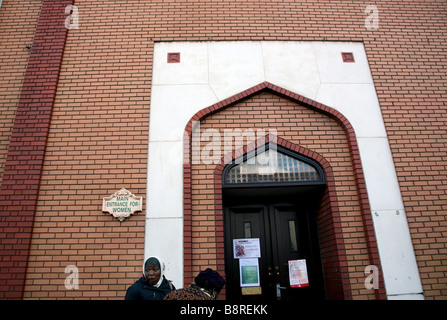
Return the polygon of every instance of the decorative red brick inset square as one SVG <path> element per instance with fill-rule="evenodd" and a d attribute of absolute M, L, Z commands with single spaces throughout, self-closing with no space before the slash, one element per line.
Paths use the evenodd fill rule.
<path fill-rule="evenodd" d="M 343 52 L 341 53 L 343 61 L 344 62 L 355 62 L 354 57 L 352 52 Z"/>
<path fill-rule="evenodd" d="M 178 52 L 176 53 L 168 53 L 167 62 L 170 63 L 180 63 L 180 53 Z"/>

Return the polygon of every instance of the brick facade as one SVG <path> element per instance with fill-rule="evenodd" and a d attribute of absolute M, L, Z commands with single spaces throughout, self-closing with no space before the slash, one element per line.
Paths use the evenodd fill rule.
<path fill-rule="evenodd" d="M 381 1 L 376 3 L 380 17 L 378 29 L 368 30 L 365 25 L 367 1 L 193 1 L 102 1 L 74 0 L 79 10 L 79 29 L 66 30 L 64 7 L 73 1 L 26 1 L 4 0 L 0 9 L 0 44 L 2 67 L 0 71 L 0 108 L 5 116 L 0 119 L 1 229 L 2 256 L 1 277 L 2 298 L 99 298 L 122 299 L 127 286 L 140 276 L 144 247 L 144 211 L 121 223 L 100 211 L 102 199 L 124 186 L 136 195 L 145 195 L 153 50 L 154 41 L 211 41 L 263 40 L 300 41 L 360 41 L 364 44 L 386 128 L 401 190 L 426 300 L 443 299 L 447 296 L 446 235 L 447 222 L 446 171 L 446 50 L 445 1 Z M 352 298 L 357 299 L 375 298 L 363 285 L 364 275 L 359 267 L 369 263 L 367 224 L 361 221 L 362 194 L 357 194 L 355 176 L 346 135 L 335 121 L 276 95 L 262 93 L 207 118 L 208 123 L 219 119 L 218 125 L 233 114 L 244 114 L 244 108 L 253 108 L 252 119 L 262 120 L 261 106 L 267 102 L 282 112 L 297 113 L 321 125 L 313 134 L 322 137 L 317 142 L 305 127 L 304 137 L 297 138 L 278 115 L 269 119 L 279 128 L 281 138 L 319 153 L 331 164 L 335 180 L 347 184 L 337 192 Z M 211 200 L 207 208 L 198 208 L 197 197 L 203 192 L 207 198 L 214 181 L 214 169 L 208 167 L 206 188 L 198 189 L 201 173 L 193 171 L 189 178 L 194 188 L 191 200 L 192 212 L 206 211 L 202 221 L 193 213 L 191 217 L 191 253 L 196 258 L 187 272 L 197 271 L 202 264 L 218 265 L 215 249 L 198 240 L 204 236 L 214 239 L 215 224 L 209 216 L 214 205 Z M 75 263 L 81 271 L 79 290 L 65 290 L 65 267 Z M 342 154 L 336 154 L 326 136 L 326 130 L 343 145 Z M 32 128 L 43 133 L 40 137 L 30 133 Z M 38 103 L 38 114 L 31 109 Z"/>

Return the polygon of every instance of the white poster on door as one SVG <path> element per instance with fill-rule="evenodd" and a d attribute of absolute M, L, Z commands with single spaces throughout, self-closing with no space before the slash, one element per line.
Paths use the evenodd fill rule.
<path fill-rule="evenodd" d="M 289 271 L 289 275 L 290 287 L 293 288 L 298 288 L 305 287 L 309 286 L 309 281 L 307 271 L 306 260 L 304 259 L 301 259 L 297 260 L 290 260 L 288 261 Z"/>
<path fill-rule="evenodd" d="M 235 259 L 246 258 L 260 258 L 261 256 L 260 243 L 259 238 L 252 238 L 248 239 L 233 239 L 233 247 L 234 257 Z"/>

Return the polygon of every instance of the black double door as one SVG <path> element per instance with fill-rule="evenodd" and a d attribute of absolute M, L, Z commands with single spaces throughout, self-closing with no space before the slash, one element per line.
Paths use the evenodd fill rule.
<path fill-rule="evenodd" d="M 293 201 L 287 198 L 283 199 L 263 197 L 257 197 L 226 203 L 224 212 L 225 216 L 225 244 L 227 285 L 226 283 L 227 300 L 249 301 L 258 300 L 319 300 L 324 299 L 324 285 L 315 219 L 308 201 L 304 198 Z M 259 239 L 261 255 L 258 259 L 259 269 L 259 286 L 251 287 L 241 286 L 239 259 L 234 259 L 233 239 Z M 290 286 L 289 267 L 289 261 L 305 259 L 309 284 L 310 285 L 298 288 Z"/>

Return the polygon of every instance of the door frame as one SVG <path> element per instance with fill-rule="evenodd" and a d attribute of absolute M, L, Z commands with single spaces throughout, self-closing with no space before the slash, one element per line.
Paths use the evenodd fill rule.
<path fill-rule="evenodd" d="M 276 231 L 277 218 L 271 209 L 276 205 L 283 202 L 298 208 L 296 201 L 297 196 L 305 200 L 306 212 L 306 220 L 308 224 L 306 231 L 309 235 L 309 242 L 311 241 L 310 236 L 312 234 L 309 224 L 310 218 L 309 209 L 312 205 L 310 199 L 315 198 L 314 202 L 318 202 L 323 188 L 326 187 L 326 175 L 322 167 L 313 159 L 303 155 L 277 144 L 276 138 L 244 153 L 227 164 L 221 173 L 222 199 L 224 214 L 224 221 L 223 221 L 225 236 L 224 250 L 225 264 L 225 272 L 236 267 L 237 263 L 232 261 L 232 249 L 230 227 L 235 231 L 234 220 L 230 217 L 228 209 L 232 198 L 233 203 L 237 199 L 242 202 L 242 207 L 246 204 L 252 207 L 266 207 L 263 214 L 264 226 L 270 226 L 263 231 L 265 231 L 268 244 L 264 246 L 271 249 L 265 250 L 267 261 L 278 267 L 280 263 L 272 261 L 279 258 L 279 252 L 275 252 L 275 248 L 280 248 L 277 244 Z M 270 150 L 274 150 L 289 157 L 311 166 L 315 169 L 317 174 L 316 179 L 309 181 L 298 180 L 294 181 L 243 183 L 227 183 L 225 178 L 229 174 L 231 169 L 244 163 L 250 159 L 255 158 L 259 155 Z M 315 276 L 317 279 L 320 270 L 322 274 L 321 261 L 321 256 L 313 257 L 312 265 L 316 266 Z M 316 247 L 319 253 L 318 236 L 315 237 L 316 244 L 309 243 L 309 247 L 312 252 Z M 322 290 L 316 290 L 325 292 L 324 285 L 324 281 L 316 280 L 317 286 L 321 286 Z M 264 280 L 263 291 L 266 283 L 271 283 L 270 279 L 266 279 L 266 276 L 260 275 Z M 262 201 L 252 200 L 249 199 L 255 197 L 262 197 Z M 267 204 L 265 201 L 265 196 L 270 199 Z M 280 272 L 273 269 L 273 273 Z M 233 274 L 231 274 L 229 279 L 233 278 Z M 247 200 L 245 196 L 250 197 Z M 235 272 L 233 269 L 231 273 Z"/>
<path fill-rule="evenodd" d="M 327 299 L 334 300 L 352 300 L 351 285 L 349 279 L 349 271 L 346 263 L 347 258 L 340 221 L 340 213 L 338 207 L 338 203 L 335 186 L 335 180 L 331 165 L 323 156 L 311 150 L 293 143 L 280 137 L 270 134 L 233 152 L 231 156 L 225 156 L 216 167 L 214 173 L 215 224 L 216 228 L 216 269 L 220 274 L 225 274 L 224 226 L 223 219 L 223 200 L 222 173 L 228 163 L 228 159 L 234 159 L 241 155 L 248 153 L 256 148 L 273 141 L 279 146 L 281 146 L 297 154 L 303 155 L 315 161 L 324 171 L 326 178 L 326 186 L 323 192 L 320 202 L 320 207 L 317 213 L 319 234 L 323 231 L 326 236 L 325 243 L 320 243 L 322 250 L 331 253 L 326 255 L 322 253 L 323 267 L 326 285 L 326 293 Z M 185 219 L 185 256 L 190 257 L 190 252 L 188 239 L 189 228 L 188 228 L 190 216 L 186 214 Z M 192 273 L 185 273 L 185 282 L 194 280 Z M 186 193 L 185 204 L 188 208 L 190 205 L 190 193 Z M 225 297 L 225 286 L 221 293 L 221 297 Z M 186 181 L 186 186 L 189 187 L 189 181 Z M 186 277 L 190 274 L 190 278 Z"/>

